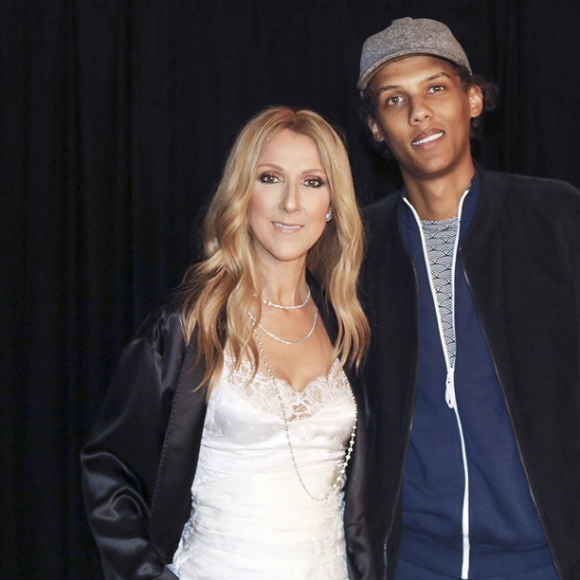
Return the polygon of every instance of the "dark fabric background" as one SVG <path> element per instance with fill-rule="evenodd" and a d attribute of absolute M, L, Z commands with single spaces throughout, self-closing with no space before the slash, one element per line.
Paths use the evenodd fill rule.
<path fill-rule="evenodd" d="M 345 128 L 360 201 L 365 203 L 395 190 L 399 177 L 369 149 L 357 117 L 358 96 L 355 86 L 362 40 L 400 16 L 431 17 L 447 22 L 466 49 L 474 69 L 499 83 L 501 106 L 488 118 L 486 135 L 475 149 L 477 158 L 489 168 L 564 179 L 580 187 L 580 90 L 579 40 L 573 0 L 422 0 L 187 0 L 1 0 L 0 39 L 1 344 L 1 441 L 0 540 L 2 577 L 13 579 L 101 579 L 97 554 L 84 520 L 79 485 L 78 455 L 122 347 L 147 310 L 177 283 L 192 257 L 195 217 L 216 184 L 224 157 L 236 131 L 249 116 L 270 103 L 314 107 Z"/>

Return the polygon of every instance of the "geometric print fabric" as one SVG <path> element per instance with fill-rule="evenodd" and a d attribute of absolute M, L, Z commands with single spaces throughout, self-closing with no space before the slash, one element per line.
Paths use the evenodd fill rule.
<path fill-rule="evenodd" d="M 453 255 L 459 222 L 458 216 L 444 220 L 420 220 L 425 240 L 429 265 L 428 269 L 434 286 L 447 354 L 451 368 L 455 366 L 456 346 L 455 330 L 453 322 L 453 292 L 452 281 Z"/>

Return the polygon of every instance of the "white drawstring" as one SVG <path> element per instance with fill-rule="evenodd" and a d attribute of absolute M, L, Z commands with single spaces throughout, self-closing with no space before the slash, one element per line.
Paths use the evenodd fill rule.
<path fill-rule="evenodd" d="M 456 399 L 454 377 L 454 368 L 452 367 L 447 370 L 445 398 L 448 405 L 450 409 L 456 409 Z"/>

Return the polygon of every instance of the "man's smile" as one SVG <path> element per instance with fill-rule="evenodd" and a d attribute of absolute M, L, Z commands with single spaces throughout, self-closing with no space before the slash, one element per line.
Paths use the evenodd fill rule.
<path fill-rule="evenodd" d="M 438 132 L 427 134 L 427 132 L 424 132 L 417 136 L 411 143 L 414 146 L 421 146 L 439 139 L 444 136 L 445 132 L 443 131 L 438 131 Z"/>

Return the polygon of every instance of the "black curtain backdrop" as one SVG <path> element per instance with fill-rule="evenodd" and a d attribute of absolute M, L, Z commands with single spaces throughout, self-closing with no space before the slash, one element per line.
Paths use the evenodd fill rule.
<path fill-rule="evenodd" d="M 152 305 L 179 281 L 193 254 L 196 217 L 216 184 L 227 149 L 244 121 L 269 103 L 314 107 L 345 129 L 361 205 L 396 190 L 398 173 L 372 153 L 358 119 L 356 82 L 360 49 L 365 38 L 401 16 L 432 17 L 447 23 L 465 47 L 475 71 L 497 81 L 501 91 L 500 107 L 488 117 L 484 138 L 475 146 L 476 156 L 489 168 L 567 180 L 580 187 L 580 97 L 579 44 L 574 1 L 516 0 L 292 0 L 2 0 L 0 15 L 0 81 L 1 303 L 1 467 L 2 471 L 0 545 L 4 579 L 102 579 L 97 553 L 85 522 L 80 492 L 78 455 L 124 343 Z"/>

